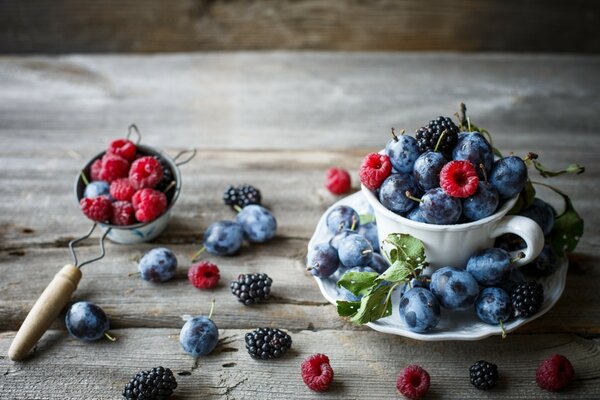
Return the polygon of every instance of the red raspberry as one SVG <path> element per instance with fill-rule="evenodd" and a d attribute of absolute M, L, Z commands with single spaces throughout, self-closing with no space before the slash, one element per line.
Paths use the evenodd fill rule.
<path fill-rule="evenodd" d="M 326 188 L 334 195 L 340 195 L 346 193 L 350 190 L 351 186 L 351 178 L 349 174 L 346 170 L 338 168 L 330 168 L 327 172 L 327 176 L 325 184 Z"/>
<path fill-rule="evenodd" d="M 574 374 L 573 366 L 567 358 L 561 355 L 555 354 L 550 358 L 545 360 L 541 363 L 536 371 L 536 381 L 539 387 L 548 391 L 559 391 L 565 388 L 573 378 Z"/>
<path fill-rule="evenodd" d="M 117 155 L 129 161 L 133 161 L 136 156 L 136 145 L 131 141 L 127 139 L 117 139 L 112 141 L 108 147 L 107 154 L 112 154 Z"/>
<path fill-rule="evenodd" d="M 314 354 L 305 359 L 301 365 L 301 372 L 304 383 L 312 390 L 319 392 L 326 391 L 334 378 L 334 372 L 329 363 L 329 358 L 323 354 Z"/>
<path fill-rule="evenodd" d="M 149 156 L 145 156 L 134 161 L 129 172 L 129 179 L 132 185 L 135 189 L 152 188 L 156 186 L 163 179 L 163 170 L 161 164 L 156 158 Z"/>
<path fill-rule="evenodd" d="M 383 155 L 376 153 L 370 153 L 362 161 L 359 172 L 360 182 L 371 190 L 375 190 L 379 188 L 385 179 L 391 174 L 392 166 L 389 158 L 387 155 Z"/>
<path fill-rule="evenodd" d="M 430 376 L 424 369 L 416 365 L 410 365 L 402 370 L 397 378 L 396 387 L 399 393 L 410 399 L 420 399 L 426 394 L 430 386 Z"/>
<path fill-rule="evenodd" d="M 113 181 L 110 186 L 110 194 L 115 200 L 130 202 L 132 197 L 136 191 L 131 185 L 128 178 L 120 178 Z"/>
<path fill-rule="evenodd" d="M 165 211 L 167 204 L 167 200 L 165 194 L 159 191 L 152 189 L 146 189 L 148 188 L 137 191 L 132 198 L 132 203 L 135 210 L 135 216 L 138 221 L 143 222 L 148 222 L 155 219 Z"/>
<path fill-rule="evenodd" d="M 132 204 L 127 201 L 115 201 L 112 205 L 113 209 L 111 223 L 115 225 L 125 226 L 126 225 L 131 225 L 136 223 L 135 216 L 135 211 Z"/>
<path fill-rule="evenodd" d="M 101 159 L 97 159 L 91 164 L 90 169 L 90 175 L 91 181 L 96 181 L 100 180 L 100 174 L 102 167 L 102 161 Z"/>
<path fill-rule="evenodd" d="M 102 167 L 99 175 L 100 179 L 110 183 L 116 179 L 125 177 L 128 175 L 129 167 L 129 162 L 125 159 L 119 156 L 111 154 L 105 154 L 102 158 Z"/>
<path fill-rule="evenodd" d="M 475 168 L 470 161 L 451 161 L 444 166 L 440 172 L 440 185 L 447 194 L 454 197 L 462 198 L 466 198 L 472 195 L 476 192 L 479 181 L 479 179 Z"/>
<path fill-rule="evenodd" d="M 220 276 L 218 266 L 208 261 L 201 261 L 191 267 L 188 271 L 188 278 L 191 284 L 197 288 L 202 289 L 209 289 L 215 287 L 218 283 Z"/>
<path fill-rule="evenodd" d="M 101 222 L 109 222 L 111 218 L 112 214 L 112 204 L 107 196 L 99 196 L 92 198 L 82 198 L 80 201 L 80 208 L 84 214 L 90 219 L 94 221 Z"/>

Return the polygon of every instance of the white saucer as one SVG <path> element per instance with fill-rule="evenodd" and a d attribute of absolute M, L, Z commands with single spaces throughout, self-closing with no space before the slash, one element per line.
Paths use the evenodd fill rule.
<path fill-rule="evenodd" d="M 400 298 L 399 290 L 395 290 L 392 296 L 392 315 L 367 324 L 366 325 L 377 331 L 408 337 L 414 339 L 425 341 L 460 340 L 479 340 L 494 335 L 502 335 L 500 327 L 487 324 L 479 320 L 473 308 L 462 311 L 451 311 L 442 308 L 442 317 L 435 329 L 427 333 L 418 333 L 408 330 L 400 319 L 398 305 Z M 561 257 L 559 269 L 549 277 L 536 279 L 544 288 L 544 300 L 541 310 L 534 316 L 526 319 L 520 318 L 514 319 L 504 324 L 507 333 L 515 330 L 521 326 L 543 315 L 553 307 L 563 293 L 565 287 L 568 264 L 566 257 Z M 326 216 L 331 209 L 339 205 L 347 205 L 353 208 L 360 214 L 370 214 L 374 213 L 360 191 L 342 199 L 331 206 L 322 216 L 308 245 L 309 250 L 319 243 L 327 241 L 331 236 L 326 225 Z M 336 283 L 339 278 L 339 271 L 325 279 L 314 277 L 324 297 L 331 303 L 335 305 L 338 297 Z"/>

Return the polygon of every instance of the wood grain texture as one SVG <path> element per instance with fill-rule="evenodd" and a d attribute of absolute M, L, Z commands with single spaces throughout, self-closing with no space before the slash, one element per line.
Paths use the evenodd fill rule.
<path fill-rule="evenodd" d="M 556 0 L 511 1 L 491 0 L 486 1 L 466 0 L 447 2 L 440 0 L 417 2 L 408 0 L 394 1 L 389 0 L 377 1 L 345 0 L 340 1 L 290 0 L 181 1 L 153 0 L 120 2 L 115 0 L 98 3 L 87 1 L 64 0 L 52 2 L 39 0 L 25 2 L 6 0 L 0 3 L 0 52 L 9 53 L 126 52 L 160 52 L 212 50 L 285 49 L 350 50 L 378 50 L 541 51 L 598 53 L 600 49 L 600 6 L 593 0 L 560 1 Z"/>
<path fill-rule="evenodd" d="M 308 354 L 325 351 L 334 361 L 336 382 L 325 398 L 396 398 L 393 382 L 399 370 L 409 363 L 421 364 L 433 374 L 432 398 L 559 398 L 539 391 L 532 375 L 539 361 L 554 353 L 566 354 L 576 366 L 576 381 L 563 397 L 587 399 L 600 398 L 598 361 L 600 258 L 600 216 L 597 212 L 600 136 L 596 123 L 600 100 L 600 61 L 597 57 L 427 54 L 343 54 L 287 52 L 133 56 L 0 57 L 0 331 L 0 397 L 11 399 L 56 399 L 75 398 L 114 399 L 134 372 L 161 364 L 193 375 L 178 377 L 181 386 L 177 398 L 282 399 L 315 397 L 299 380 L 299 362 Z M 354 178 L 364 153 L 382 148 L 391 127 L 413 129 L 440 114 L 451 115 L 460 100 L 466 101 L 474 121 L 493 132 L 495 144 L 506 152 L 536 151 L 544 164 L 559 168 L 575 160 L 587 167 L 585 175 L 555 178 L 555 184 L 571 195 L 586 224 L 585 233 L 571 261 L 565 293 L 552 311 L 503 340 L 492 338 L 477 342 L 423 343 L 382 334 L 346 323 L 324 299 L 311 276 L 303 270 L 307 243 L 322 212 L 336 200 L 321 186 L 326 168 L 336 165 L 351 170 Z M 27 311 L 60 267 L 69 261 L 67 241 L 88 231 L 90 223 L 79 213 L 71 188 L 80 167 L 115 137 L 122 135 L 130 122 L 138 122 L 146 143 L 174 154 L 185 148 L 199 147 L 198 157 L 183 167 L 183 191 L 166 232 L 152 244 L 129 246 L 107 244 L 107 258 L 83 268 L 83 278 L 73 299 L 94 301 L 106 310 L 120 342 L 85 344 L 68 337 L 60 317 L 38 347 L 36 356 L 21 364 L 8 361 L 7 349 Z M 234 214 L 220 203 L 224 185 L 247 182 L 257 185 L 277 217 L 280 229 L 273 243 L 245 248 L 237 258 L 209 257 L 221 267 L 222 283 L 215 291 L 198 291 L 186 281 L 187 258 L 198 248 L 204 229 L 215 220 L 232 218 Z M 217 298 L 215 320 L 225 341 L 214 354 L 195 363 L 178 349 L 177 336 L 185 316 L 206 313 L 212 297 Z M 255 363 L 246 356 L 241 339 L 246 331 L 262 325 L 285 328 L 294 336 L 294 353 L 275 363 Z M 156 286 L 126 274 L 136 271 L 136 258 L 153 246 L 168 246 L 176 252 L 181 264 L 175 280 Z M 275 279 L 273 302 L 245 308 L 230 294 L 226 283 L 242 272 L 266 272 Z M 469 386 L 466 370 L 471 363 L 482 358 L 499 363 L 503 379 L 496 391 L 483 394 Z M 98 252 L 96 240 L 85 241 L 78 251 L 83 259 Z"/>

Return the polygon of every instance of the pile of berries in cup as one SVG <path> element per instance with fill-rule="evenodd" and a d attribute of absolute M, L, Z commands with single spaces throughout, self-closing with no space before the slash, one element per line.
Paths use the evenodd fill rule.
<path fill-rule="evenodd" d="M 120 226 L 151 222 L 164 213 L 168 204 L 168 198 L 165 193 L 172 189 L 175 183 L 171 171 L 168 166 L 156 157 L 140 154 L 135 143 L 127 139 L 118 139 L 111 142 L 103 156 L 92 163 L 90 167 L 89 176 L 82 172 L 81 176 L 86 185 L 80 207 L 85 216 L 94 221 Z"/>
<path fill-rule="evenodd" d="M 431 224 L 445 225 L 476 221 L 492 215 L 503 202 L 516 196 L 525 187 L 528 177 L 526 164 L 522 158 L 512 155 L 494 160 L 494 151 L 488 140 L 482 134 L 461 125 L 466 131 L 461 132 L 459 128 L 450 118 L 440 116 L 417 130 L 414 138 L 403 133 L 398 136 L 392 129 L 392 139 L 388 141 L 383 154 L 371 153 L 364 158 L 360 168 L 360 180 L 363 185 L 374 192 L 383 206 L 391 211 L 414 221 Z"/>

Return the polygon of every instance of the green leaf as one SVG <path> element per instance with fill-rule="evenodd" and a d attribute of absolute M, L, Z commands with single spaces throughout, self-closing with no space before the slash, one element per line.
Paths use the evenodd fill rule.
<path fill-rule="evenodd" d="M 422 241 L 408 234 L 398 233 L 389 234 L 384 241 L 394 246 L 389 255 L 389 261 L 393 264 L 399 260 L 411 265 L 413 269 L 422 266 L 426 266 L 427 264 L 425 260 L 425 249 Z"/>
<path fill-rule="evenodd" d="M 543 178 L 553 177 L 568 173 L 572 173 L 579 174 L 585 172 L 585 168 L 577 163 L 573 163 L 568 166 L 564 169 L 556 171 L 552 171 L 538 161 L 533 159 L 533 164 L 535 168 L 540 174 Z"/>
<path fill-rule="evenodd" d="M 353 322 L 359 324 L 363 324 L 375 321 L 381 318 L 391 315 L 392 309 L 392 303 L 389 294 L 396 286 L 389 287 L 389 285 L 382 285 L 377 287 L 361 299 L 359 310 L 349 319 Z"/>
<path fill-rule="evenodd" d="M 413 275 L 414 270 L 408 262 L 400 260 L 397 260 L 382 274 L 378 277 L 377 277 L 376 281 L 401 282 L 403 282 Z"/>
<path fill-rule="evenodd" d="M 357 313 L 361 305 L 361 302 L 354 302 L 338 300 L 336 301 L 338 315 L 342 316 L 343 317 L 349 317 Z"/>
<path fill-rule="evenodd" d="M 338 287 L 343 287 L 350 291 L 356 296 L 367 294 L 370 290 L 375 284 L 375 280 L 379 275 L 375 272 L 346 272 L 337 282 Z"/>
<path fill-rule="evenodd" d="M 359 221 L 360 225 L 363 225 L 375 221 L 375 216 L 371 214 L 360 214 L 359 217 Z"/>
<path fill-rule="evenodd" d="M 581 237 L 584 231 L 584 222 L 575 209 L 569 196 L 563 192 L 549 185 L 545 185 L 561 196 L 565 202 L 565 209 L 562 214 L 556 217 L 553 229 L 550 235 L 550 242 L 554 250 L 559 254 L 573 252 L 576 248 Z"/>

